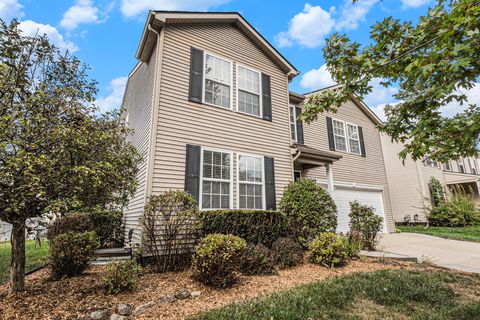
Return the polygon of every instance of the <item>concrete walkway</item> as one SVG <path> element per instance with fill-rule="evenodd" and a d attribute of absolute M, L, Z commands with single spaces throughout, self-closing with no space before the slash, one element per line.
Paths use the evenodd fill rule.
<path fill-rule="evenodd" d="M 419 261 L 428 261 L 438 266 L 470 272 L 480 273 L 480 243 L 453 240 L 440 238 L 427 235 L 411 233 L 394 233 L 383 236 L 378 246 L 378 250 L 403 255 L 417 257 Z"/>

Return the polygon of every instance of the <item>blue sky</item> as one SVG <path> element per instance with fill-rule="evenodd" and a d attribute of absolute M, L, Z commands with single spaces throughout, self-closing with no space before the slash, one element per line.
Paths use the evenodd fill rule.
<path fill-rule="evenodd" d="M 426 12 L 429 6 L 434 5 L 434 0 L 360 0 L 354 4 L 349 0 L 332 1 L 324 0 L 308 1 L 236 0 L 43 0 L 0 0 L 0 18 L 7 20 L 17 17 L 22 22 L 21 27 L 26 34 L 31 34 L 37 31 L 47 34 L 53 43 L 62 48 L 71 50 L 84 62 L 91 66 L 90 76 L 98 81 L 99 94 L 97 103 L 104 111 L 120 106 L 127 75 L 136 63 L 134 56 L 143 28 L 148 9 L 165 10 L 238 11 L 293 64 L 303 73 L 290 84 L 291 90 L 301 93 L 333 84 L 324 64 L 322 49 L 324 39 L 336 31 L 347 33 L 351 38 L 364 44 L 368 43 L 370 26 L 387 16 L 393 16 L 400 19 L 417 21 L 418 17 Z M 380 86 L 377 80 L 374 84 L 374 92 L 365 98 L 366 103 L 381 116 L 384 104 L 396 102 L 392 97 L 397 89 L 393 88 L 386 89 Z M 466 94 L 472 102 L 480 103 L 480 84 Z M 447 106 L 443 112 L 450 116 L 459 110 L 457 106 Z"/>

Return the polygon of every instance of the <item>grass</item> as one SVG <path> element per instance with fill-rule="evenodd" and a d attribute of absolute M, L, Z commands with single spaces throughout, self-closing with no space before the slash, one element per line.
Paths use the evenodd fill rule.
<path fill-rule="evenodd" d="M 233 304 L 195 316 L 194 320 L 216 320 L 229 319 L 243 320 L 266 319 L 282 320 L 333 319 L 453 319 L 457 320 L 468 319 L 480 319 L 480 297 L 477 292 L 480 285 L 480 276 L 469 276 L 440 271 L 428 271 L 384 270 L 371 273 L 359 273 L 338 277 L 325 281 L 306 285 L 280 292 L 259 300 Z"/>
<path fill-rule="evenodd" d="M 26 240 L 26 272 L 30 271 L 45 264 L 48 258 L 48 248 L 49 250 L 48 242 L 44 241 L 41 246 L 37 244 L 32 240 Z M 9 242 L 0 242 L 0 283 L 7 281 L 9 277 L 9 272 L 11 253 L 11 246 Z"/>
<path fill-rule="evenodd" d="M 435 236 L 448 239 L 460 240 L 467 241 L 480 242 L 480 226 L 462 227 L 430 227 L 426 228 L 422 226 L 397 226 L 403 232 L 419 233 L 424 234 Z"/>

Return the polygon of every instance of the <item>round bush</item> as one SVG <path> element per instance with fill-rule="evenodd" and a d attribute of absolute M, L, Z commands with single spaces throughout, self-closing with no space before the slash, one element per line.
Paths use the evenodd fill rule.
<path fill-rule="evenodd" d="M 310 244 L 308 252 L 307 253 L 307 257 L 309 261 L 317 264 L 332 268 L 343 265 L 345 264 L 348 258 L 348 250 L 344 239 L 332 232 L 327 232 L 319 234 Z"/>
<path fill-rule="evenodd" d="M 81 233 L 79 232 L 69 232 L 56 236 L 50 242 L 50 256 L 49 258 L 51 271 L 54 278 L 59 278 L 65 275 L 69 277 L 81 274 L 88 266 L 90 260 L 95 256 L 95 251 L 99 246 L 99 241 L 94 231 Z"/>
<path fill-rule="evenodd" d="M 303 261 L 303 248 L 298 242 L 293 239 L 289 238 L 280 238 L 276 241 L 275 241 L 272 247 L 272 251 L 274 256 L 275 264 L 280 268 L 286 268 L 293 267 L 302 263 Z"/>
<path fill-rule="evenodd" d="M 127 260 L 123 261 L 113 261 L 108 264 L 102 281 L 107 293 L 112 294 L 116 294 L 121 292 L 130 291 L 136 287 L 138 275 L 141 270 L 140 266 L 132 260 Z"/>
<path fill-rule="evenodd" d="M 231 286 L 237 282 L 240 274 L 240 262 L 247 245 L 245 240 L 236 236 L 220 234 L 211 234 L 202 239 L 196 249 L 192 263 L 192 272 L 195 279 L 207 285 L 220 288 Z"/>
<path fill-rule="evenodd" d="M 290 224 L 291 230 L 302 246 L 307 247 L 308 243 L 317 235 L 322 232 L 335 231 L 337 224 L 337 208 L 334 201 L 328 192 L 311 180 L 307 179 L 299 179 L 298 181 L 290 183 L 286 188 L 279 205 L 280 210 L 286 213 Z"/>
<path fill-rule="evenodd" d="M 48 227 L 47 234 L 47 239 L 51 241 L 57 236 L 69 232 L 81 232 L 93 231 L 93 227 L 92 223 L 88 214 L 82 213 L 69 213 L 53 221 L 53 223 Z"/>
<path fill-rule="evenodd" d="M 267 275 L 274 274 L 276 270 L 275 267 L 275 263 L 272 252 L 268 248 L 263 245 L 259 244 L 255 245 L 249 244 L 242 257 L 241 268 L 243 274 L 248 275 Z"/>

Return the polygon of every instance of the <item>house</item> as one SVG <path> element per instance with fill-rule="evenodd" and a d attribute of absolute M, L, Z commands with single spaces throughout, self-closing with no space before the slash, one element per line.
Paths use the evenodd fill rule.
<path fill-rule="evenodd" d="M 139 62 L 129 75 L 123 101 L 124 111 L 122 118 L 135 132 L 128 138 L 145 157 L 138 174 L 139 186 L 124 213 L 126 230 L 132 243 L 141 243 L 140 218 L 149 195 L 156 194 L 172 189 L 186 190 L 194 196 L 201 210 L 237 208 L 260 209 L 275 209 L 287 184 L 296 177 L 302 176 L 315 179 L 336 196 L 343 228 L 348 211 L 347 202 L 356 199 L 375 206 L 386 221 L 385 232 L 393 230 L 393 220 L 388 199 L 388 190 L 379 133 L 375 128 L 377 120 L 369 109 L 359 101 L 348 104 L 335 120 L 335 132 L 338 137 L 338 125 L 341 121 L 348 133 L 355 126 L 356 132 L 348 137 L 352 147 L 344 152 L 339 145 L 329 149 L 327 121 L 306 127 L 295 120 L 302 107 L 304 96 L 288 92 L 288 84 L 299 72 L 238 13 L 209 13 L 150 11 L 136 55 Z"/>
<path fill-rule="evenodd" d="M 447 197 L 451 196 L 451 193 L 460 190 L 470 195 L 477 206 L 480 206 L 480 196 L 479 192 L 480 188 L 480 159 L 476 158 L 461 158 L 457 160 L 451 160 L 444 163 L 440 163 L 433 161 L 427 157 L 421 161 L 414 161 L 408 157 L 403 162 L 399 157 L 399 153 L 403 148 L 402 144 L 392 142 L 390 137 L 382 135 L 382 142 L 388 181 L 391 193 L 391 202 L 395 222 L 403 223 L 407 220 L 415 222 L 427 222 L 426 212 L 431 205 L 430 180 L 435 177 L 443 185 Z"/>

